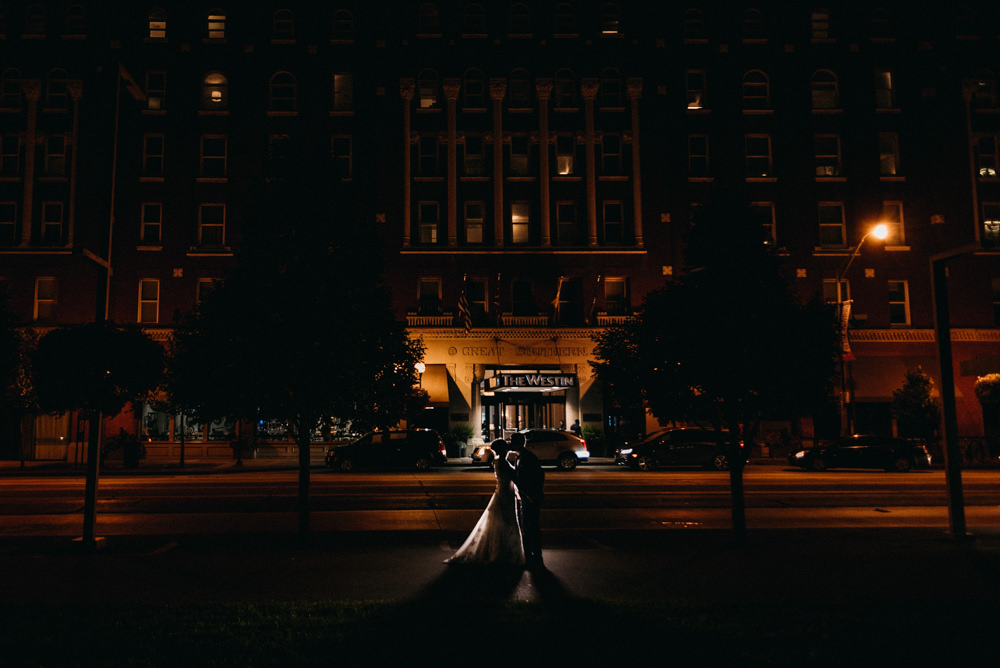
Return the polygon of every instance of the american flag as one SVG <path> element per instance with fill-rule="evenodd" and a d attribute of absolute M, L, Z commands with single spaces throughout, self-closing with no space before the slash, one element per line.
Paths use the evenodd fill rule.
<path fill-rule="evenodd" d="M 458 300 L 458 306 L 459 316 L 466 333 L 470 332 L 472 324 L 472 320 L 466 290 L 467 276 L 463 276 L 463 281 L 462 286 Z"/>

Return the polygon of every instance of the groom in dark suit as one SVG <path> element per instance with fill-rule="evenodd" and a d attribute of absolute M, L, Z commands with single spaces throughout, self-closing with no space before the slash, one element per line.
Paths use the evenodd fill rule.
<path fill-rule="evenodd" d="M 527 569 L 539 569 L 544 567 L 542 558 L 541 543 L 540 513 L 543 499 L 544 472 L 536 455 L 527 449 L 524 434 L 516 432 L 510 436 L 511 449 L 518 454 L 514 466 L 514 479 L 517 502 L 517 512 Z"/>

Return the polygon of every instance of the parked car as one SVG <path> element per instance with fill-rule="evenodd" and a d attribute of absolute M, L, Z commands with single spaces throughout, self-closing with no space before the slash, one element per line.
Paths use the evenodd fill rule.
<path fill-rule="evenodd" d="M 326 466 L 346 472 L 361 468 L 393 469 L 404 468 L 415 468 L 419 470 L 426 470 L 432 466 L 444 464 L 447 460 L 445 444 L 437 432 L 427 429 L 405 431 L 401 430 L 370 432 L 351 443 L 331 448 L 326 452 Z"/>
<path fill-rule="evenodd" d="M 854 435 L 811 448 L 800 450 L 789 455 L 789 463 L 802 468 L 815 471 L 823 471 L 829 468 L 876 468 L 891 471 L 907 472 L 914 468 L 929 468 L 931 464 L 931 455 L 924 444 L 891 437 L 872 435 Z"/>
<path fill-rule="evenodd" d="M 584 439 L 571 432 L 552 429 L 528 429 L 520 431 L 526 438 L 526 449 L 534 453 L 543 465 L 554 465 L 563 470 L 574 470 L 578 464 L 589 460 L 589 453 Z M 472 455 L 472 463 L 493 466 L 493 452 L 487 444 L 476 448 Z"/>
<path fill-rule="evenodd" d="M 652 470 L 662 466 L 697 466 L 718 470 L 729 470 L 729 439 L 728 432 L 719 432 L 714 430 L 698 428 L 666 428 L 652 433 L 633 444 L 626 444 L 617 450 L 615 460 L 617 464 L 644 471 Z M 748 459 L 747 449 L 741 441 L 741 447 L 745 464 Z"/>

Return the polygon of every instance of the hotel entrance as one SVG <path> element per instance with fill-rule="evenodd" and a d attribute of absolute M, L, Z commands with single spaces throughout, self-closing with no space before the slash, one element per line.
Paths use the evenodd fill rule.
<path fill-rule="evenodd" d="M 531 428 L 544 428 L 565 429 L 569 422 L 567 414 L 567 400 L 572 393 L 571 406 L 577 394 L 576 375 L 554 371 L 541 371 L 498 370 L 489 372 L 481 384 L 480 398 L 483 439 L 488 443 L 493 439 L 509 437 L 513 432 Z"/>

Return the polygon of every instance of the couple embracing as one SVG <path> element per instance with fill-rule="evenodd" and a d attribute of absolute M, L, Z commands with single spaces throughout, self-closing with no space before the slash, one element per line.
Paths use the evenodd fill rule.
<path fill-rule="evenodd" d="M 480 519 L 462 546 L 446 563 L 453 564 L 462 563 L 525 566 L 530 569 L 542 568 L 540 514 L 543 497 L 544 473 L 536 456 L 525 448 L 525 436 L 520 433 L 513 433 L 509 443 L 501 439 L 492 442 L 490 446 L 494 453 L 494 472 L 497 483 L 496 489 Z"/>

